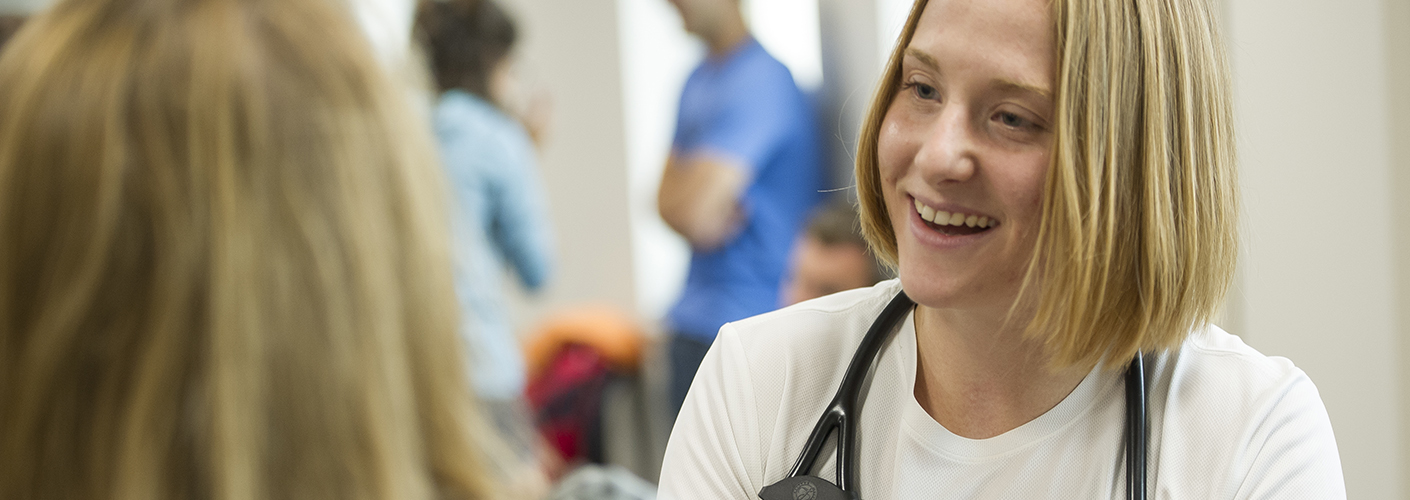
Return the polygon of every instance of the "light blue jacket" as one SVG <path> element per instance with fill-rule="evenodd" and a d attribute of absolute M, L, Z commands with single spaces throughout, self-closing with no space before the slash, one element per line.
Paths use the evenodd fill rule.
<path fill-rule="evenodd" d="M 441 96 L 434 112 L 435 129 L 454 204 L 452 215 L 456 288 L 462 311 L 462 333 L 470 350 L 471 375 L 480 397 L 505 401 L 521 397 L 525 384 L 525 367 L 522 352 L 505 307 L 504 292 L 500 277 L 508 266 L 527 290 L 539 290 L 552 270 L 551 230 L 546 214 L 546 202 L 536 164 L 533 146 L 522 125 L 485 100 L 466 92 L 451 89 Z"/>

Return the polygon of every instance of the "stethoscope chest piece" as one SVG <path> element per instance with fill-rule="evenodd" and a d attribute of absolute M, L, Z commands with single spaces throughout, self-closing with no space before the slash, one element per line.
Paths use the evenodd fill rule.
<path fill-rule="evenodd" d="M 828 481 L 812 476 L 796 476 L 787 478 L 762 489 L 759 493 L 759 497 L 763 500 L 856 500 L 856 498 Z"/>

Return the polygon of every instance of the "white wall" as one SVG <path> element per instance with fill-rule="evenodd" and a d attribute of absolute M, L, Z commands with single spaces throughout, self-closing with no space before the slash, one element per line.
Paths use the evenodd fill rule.
<path fill-rule="evenodd" d="M 630 312 L 636 307 L 628 210 L 628 180 L 618 48 L 618 23 L 615 0 L 574 0 L 570 1 L 502 0 L 502 4 L 515 15 L 520 31 L 519 62 L 525 85 L 547 91 L 554 111 L 548 141 L 539 158 L 550 207 L 549 212 L 556 238 L 557 267 L 545 292 L 535 300 L 519 302 L 515 316 L 521 326 L 563 306 L 590 303 L 608 304 Z"/>
<path fill-rule="evenodd" d="M 1410 497 L 1410 429 L 1410 386 L 1410 349 L 1410 194 L 1410 140 L 1410 1 L 1389 1 L 1386 6 L 1385 25 L 1388 47 L 1386 58 L 1389 68 L 1390 124 L 1393 162 L 1392 169 L 1395 175 L 1393 200 L 1396 220 L 1395 256 L 1398 272 L 1396 305 L 1399 311 L 1397 334 L 1400 345 L 1397 364 L 1400 368 L 1401 461 L 1399 474 L 1402 498 Z"/>
<path fill-rule="evenodd" d="M 817 115 L 821 126 L 820 138 L 831 174 L 830 187 L 844 187 L 853 185 L 852 170 L 860 124 L 866 112 L 881 65 L 877 8 L 872 0 L 819 0 L 818 4 L 821 39 L 824 79 L 817 101 Z"/>
<path fill-rule="evenodd" d="M 1396 301 L 1402 300 L 1395 275 L 1405 253 L 1394 251 L 1393 181 L 1390 98 L 1392 90 L 1388 78 L 1387 26 L 1382 17 L 1393 0 L 1229 0 L 1227 30 L 1233 64 L 1245 210 L 1244 255 L 1239 295 L 1233 298 L 1240 324 L 1228 326 L 1264 353 L 1289 357 L 1317 383 L 1337 434 L 1349 498 L 1402 498 L 1404 408 L 1399 400 L 1403 393 L 1402 345 Z"/>
<path fill-rule="evenodd" d="M 810 93 L 818 89 L 823 80 L 822 61 L 819 48 L 820 38 L 818 0 L 741 0 L 741 7 L 750 30 L 758 42 L 774 57 L 788 67 L 797 85 L 805 92 Z"/>

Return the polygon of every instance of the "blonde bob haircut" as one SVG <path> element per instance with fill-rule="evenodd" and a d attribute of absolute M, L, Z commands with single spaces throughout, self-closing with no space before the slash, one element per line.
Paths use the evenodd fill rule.
<path fill-rule="evenodd" d="M 1029 311 L 1025 333 L 1044 342 L 1056 366 L 1093 365 L 1104 359 L 1123 360 L 1106 366 L 1117 369 L 1136 353 L 1175 349 L 1193 329 L 1210 321 L 1229 286 L 1237 253 L 1237 185 L 1227 64 L 1209 0 L 1051 0 L 1056 57 L 1054 137 L 1036 246 L 1013 310 Z M 894 266 L 897 258 L 896 239 L 885 208 L 878 168 L 877 144 L 881 123 L 899 89 L 901 59 L 928 1 L 916 1 L 875 94 L 860 136 L 856 174 L 863 231 L 876 253 Z"/>
<path fill-rule="evenodd" d="M 493 494 L 479 442 L 484 435 L 462 364 L 442 202 L 429 126 L 408 111 L 409 93 L 383 73 L 343 3 L 332 0 L 63 0 L 23 28 L 0 59 L 0 450 L 0 499 L 481 499 Z"/>

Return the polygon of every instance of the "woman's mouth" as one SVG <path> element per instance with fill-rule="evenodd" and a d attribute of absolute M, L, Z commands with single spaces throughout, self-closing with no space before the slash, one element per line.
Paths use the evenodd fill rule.
<path fill-rule="evenodd" d="M 981 233 L 998 226 L 1000 221 L 988 217 L 958 212 L 949 212 L 935 209 L 924 204 L 918 200 L 914 200 L 915 208 L 920 217 L 930 229 L 945 235 L 954 236 L 961 236 Z"/>

